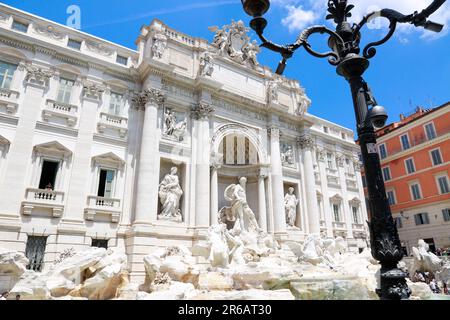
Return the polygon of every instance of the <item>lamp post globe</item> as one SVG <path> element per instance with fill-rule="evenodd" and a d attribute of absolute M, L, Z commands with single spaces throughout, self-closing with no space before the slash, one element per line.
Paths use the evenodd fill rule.
<path fill-rule="evenodd" d="M 268 0 L 241 0 L 244 10 L 249 16 L 256 17 L 260 17 L 262 16 L 269 10 L 270 6 L 270 1 Z"/>

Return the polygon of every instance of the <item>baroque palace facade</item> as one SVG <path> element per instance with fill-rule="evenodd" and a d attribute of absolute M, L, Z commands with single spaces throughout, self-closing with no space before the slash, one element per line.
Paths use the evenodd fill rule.
<path fill-rule="evenodd" d="M 214 39 L 211 43 L 176 31 L 157 20 L 141 28 L 135 51 L 1 4 L 0 12 L 0 246 L 25 252 L 33 269 L 39 270 L 52 263 L 67 248 L 81 249 L 92 246 L 124 248 L 128 256 L 132 276 L 144 277 L 142 257 L 158 247 L 182 244 L 191 247 L 202 242 L 210 225 L 217 223 L 218 215 L 228 204 L 225 188 L 242 177 L 247 177 L 248 204 L 255 213 L 259 226 L 281 241 L 302 241 L 309 233 L 320 233 L 327 237 L 343 236 L 352 251 L 367 247 L 367 216 L 357 150 L 352 131 L 316 117 L 307 112 L 311 102 L 298 82 L 278 76 L 257 62 L 258 46 L 248 38 L 243 22 L 234 22 L 222 28 L 212 28 Z"/>

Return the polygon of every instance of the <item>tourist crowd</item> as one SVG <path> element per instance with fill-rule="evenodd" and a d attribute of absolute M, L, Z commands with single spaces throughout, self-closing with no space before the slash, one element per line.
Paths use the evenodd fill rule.
<path fill-rule="evenodd" d="M 420 282 L 427 283 L 432 291 L 437 294 L 442 294 L 449 295 L 449 292 L 447 284 L 445 282 L 441 282 L 441 286 L 440 287 L 438 281 L 436 281 L 435 277 L 429 272 L 420 272 L 416 271 L 416 272 L 411 279 L 414 282 Z"/>

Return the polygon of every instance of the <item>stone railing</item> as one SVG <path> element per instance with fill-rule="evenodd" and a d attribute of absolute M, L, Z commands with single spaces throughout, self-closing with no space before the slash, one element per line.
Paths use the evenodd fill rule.
<path fill-rule="evenodd" d="M 327 175 L 327 177 L 328 185 L 331 186 L 339 187 L 340 185 L 339 177 L 335 176 Z"/>
<path fill-rule="evenodd" d="M 333 222 L 333 229 L 340 230 L 345 230 L 346 228 L 346 223 L 344 222 Z"/>
<path fill-rule="evenodd" d="M 75 125 L 77 120 L 77 114 L 78 108 L 77 106 L 48 99 L 46 102 L 45 108 L 43 112 L 43 120 L 48 121 L 53 117 L 63 118 L 67 120 L 67 125 L 71 127 Z"/>
<path fill-rule="evenodd" d="M 85 209 L 85 220 L 92 221 L 96 220 L 96 216 L 103 215 L 109 216 L 112 223 L 118 223 L 120 218 L 121 208 L 121 199 L 115 199 L 95 196 L 88 196 L 88 208 Z"/>
<path fill-rule="evenodd" d="M 45 202 L 58 203 L 62 203 L 64 199 L 64 192 L 61 192 L 52 190 L 48 190 L 29 188 L 27 191 L 26 200 L 30 201 Z"/>
<path fill-rule="evenodd" d="M 105 133 L 106 129 L 111 129 L 116 131 L 119 133 L 120 137 L 125 138 L 128 132 L 128 119 L 125 117 L 111 114 L 102 112 L 100 115 L 100 120 L 98 126 L 98 131 L 101 133 Z"/>
<path fill-rule="evenodd" d="M 120 209 L 120 200 L 118 199 L 107 198 L 103 197 L 93 196 L 89 196 L 88 199 L 88 203 L 89 207 L 111 208 Z"/>
<path fill-rule="evenodd" d="M 63 215 L 64 209 L 64 199 L 65 193 L 59 191 L 38 189 L 34 188 L 28 188 L 26 191 L 26 198 L 23 204 L 23 215 L 32 215 L 34 208 L 45 208 L 50 209 L 54 218 L 59 218 Z"/>
<path fill-rule="evenodd" d="M 352 229 L 355 230 L 360 231 L 364 231 L 364 225 L 362 224 L 357 223 L 353 223 L 352 225 Z"/>
<path fill-rule="evenodd" d="M 17 112 L 18 106 L 17 101 L 20 95 L 19 92 L 8 89 L 2 88 L 0 88 L 0 99 L 2 106 L 0 106 L 0 112 L 6 113 L 9 114 L 14 114 Z"/>

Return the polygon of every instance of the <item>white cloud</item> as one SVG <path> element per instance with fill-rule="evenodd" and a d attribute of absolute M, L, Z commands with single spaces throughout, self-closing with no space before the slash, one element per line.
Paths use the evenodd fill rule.
<path fill-rule="evenodd" d="M 326 17 L 327 0 L 302 0 L 273 0 L 272 4 L 284 7 L 287 11 L 287 15 L 281 22 L 288 28 L 290 32 L 295 32 L 300 31 L 307 26 L 318 22 Z M 353 22 L 359 22 L 366 15 L 371 12 L 386 8 L 394 9 L 404 14 L 408 14 L 425 9 L 433 1 L 429 0 L 398 0 L 394 1 L 390 0 L 350 0 L 349 2 L 355 4 L 355 8 L 352 11 L 352 18 L 349 19 Z M 450 3 L 446 2 L 431 18 L 432 21 L 444 24 L 446 25 L 444 32 L 440 34 L 441 36 L 449 30 L 450 18 Z M 403 33 L 403 36 L 410 34 L 413 30 L 417 30 L 422 33 L 422 38 L 436 38 L 437 34 L 419 28 L 415 28 L 408 24 L 400 24 L 399 31 Z M 389 25 L 382 19 L 376 19 L 369 27 L 372 29 Z"/>
<path fill-rule="evenodd" d="M 315 11 L 311 10 L 304 10 L 302 6 L 295 7 L 294 5 L 288 5 L 287 7 L 288 13 L 287 17 L 282 20 L 282 24 L 288 28 L 290 32 L 295 32 L 293 31 L 301 30 L 315 22 L 319 17 Z"/>

